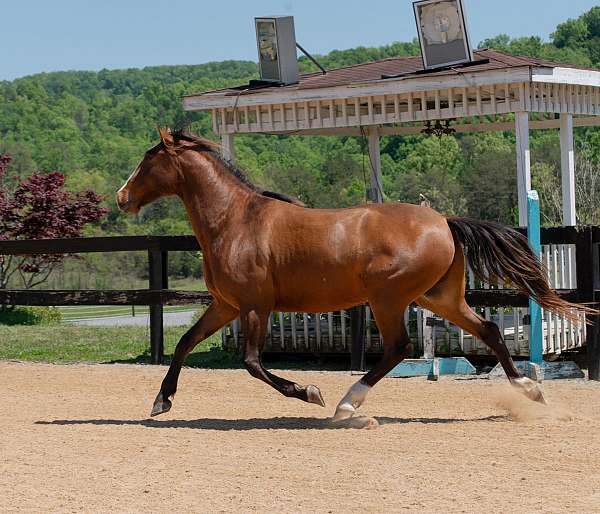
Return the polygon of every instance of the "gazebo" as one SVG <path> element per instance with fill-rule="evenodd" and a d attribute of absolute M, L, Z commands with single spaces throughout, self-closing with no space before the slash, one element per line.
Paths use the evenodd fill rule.
<path fill-rule="evenodd" d="M 242 86 L 188 95 L 183 100 L 184 111 L 211 111 L 214 132 L 221 136 L 224 152 L 229 159 L 235 159 L 234 134 L 352 135 L 368 137 L 370 158 L 372 168 L 370 197 L 372 201 L 382 201 L 379 140 L 382 135 L 419 134 L 425 123 L 453 120 L 455 132 L 516 131 L 517 178 L 520 226 L 527 225 L 526 201 L 530 183 L 529 131 L 533 129 L 560 129 L 563 212 L 563 225 L 576 225 L 575 184 L 575 165 L 573 141 L 573 127 L 599 125 L 600 118 L 600 71 L 528 57 L 513 56 L 491 49 L 475 50 L 473 64 L 424 71 L 421 57 L 398 57 L 321 72 L 301 75 L 299 83 L 285 86 L 257 87 Z M 540 119 L 532 121 L 530 113 L 540 113 Z"/>
<path fill-rule="evenodd" d="M 425 71 L 421 57 L 397 57 L 321 72 L 302 74 L 297 84 L 281 86 L 260 84 L 235 87 L 188 95 L 183 98 L 183 110 L 212 112 L 213 131 L 221 136 L 224 156 L 235 161 L 234 137 L 238 134 L 338 135 L 367 137 L 371 168 L 370 201 L 383 202 L 380 151 L 380 137 L 384 135 L 420 134 L 425 127 L 442 129 L 449 125 L 456 133 L 516 130 L 516 148 L 519 225 L 527 226 L 527 196 L 531 186 L 529 133 L 537 129 L 560 129 L 563 214 L 563 226 L 576 226 L 574 127 L 600 125 L 600 71 L 528 57 L 513 56 L 493 49 L 481 49 L 473 52 L 473 61 L 467 64 Z M 337 340 L 333 313 L 328 313 L 322 328 L 319 314 L 311 331 L 306 313 L 301 318 L 292 312 L 288 329 L 284 327 L 283 315 L 279 313 L 278 339 L 282 348 L 285 340 L 290 340 L 292 349 L 309 347 L 309 339 L 322 351 L 321 341 L 323 332 L 329 348 L 348 348 L 347 325 L 343 311 L 339 318 L 341 342 Z M 560 280 L 552 280 L 555 287 L 575 287 L 573 248 L 555 246 L 545 249 L 542 257 Z M 545 322 L 549 328 L 545 345 L 547 351 L 561 350 L 582 346 L 585 333 L 548 314 Z M 433 356 L 436 343 L 434 330 L 426 312 L 417 310 L 418 339 L 423 342 L 424 356 Z M 513 353 L 523 356 L 520 331 L 525 332 L 526 311 L 514 309 L 506 324 L 512 323 Z M 369 306 L 363 314 L 355 313 L 351 318 L 353 327 L 350 331 L 354 339 L 365 322 L 367 346 L 371 343 Z M 239 328 L 234 321 L 231 337 L 238 344 Z M 360 357 L 354 349 L 359 343 L 354 341 L 352 348 L 354 362 Z M 480 351 L 474 342 L 469 342 L 470 352 Z M 464 349 L 463 332 L 459 332 L 460 347 Z M 498 323 L 504 331 L 504 313 Z M 485 308 L 486 319 L 491 309 Z"/>

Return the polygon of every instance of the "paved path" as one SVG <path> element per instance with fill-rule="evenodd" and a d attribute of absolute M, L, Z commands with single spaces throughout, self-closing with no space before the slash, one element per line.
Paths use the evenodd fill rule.
<path fill-rule="evenodd" d="M 120 316 L 97 318 L 93 318 L 67 322 L 70 324 L 77 325 L 100 326 L 149 326 L 149 314 L 139 314 L 135 316 Z M 163 315 L 164 326 L 172 326 L 191 325 L 195 310 L 188 311 L 165 313 Z"/>

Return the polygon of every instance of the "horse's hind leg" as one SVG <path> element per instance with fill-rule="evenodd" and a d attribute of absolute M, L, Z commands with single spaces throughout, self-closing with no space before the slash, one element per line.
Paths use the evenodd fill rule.
<path fill-rule="evenodd" d="M 457 251 L 457 255 L 449 271 L 441 281 L 423 296 L 415 301 L 421 306 L 438 314 L 483 341 L 497 357 L 512 385 L 518 388 L 530 399 L 541 403 L 545 403 L 542 391 L 536 383 L 528 378 L 521 375 L 515 366 L 498 327 L 495 323 L 483 319 L 472 310 L 464 299 L 465 285 L 464 265 L 462 251 Z"/>
<path fill-rule="evenodd" d="M 261 380 L 280 392 L 284 396 L 297 398 L 307 402 L 325 406 L 320 390 L 315 385 L 310 385 L 303 387 L 295 383 L 277 376 L 271 373 L 264 368 L 260 359 L 260 352 L 266 335 L 269 312 L 263 312 L 253 309 L 242 311 L 241 317 L 242 329 L 245 336 L 244 363 L 247 370 L 252 376 Z"/>
<path fill-rule="evenodd" d="M 463 301 L 453 309 L 441 308 L 435 304 L 422 303 L 419 299 L 420 304 L 432 311 L 437 313 L 484 342 L 497 357 L 512 385 L 518 388 L 530 399 L 541 403 L 546 403 L 541 390 L 535 382 L 521 374 L 515 366 L 497 325 L 480 317 Z"/>
<path fill-rule="evenodd" d="M 376 302 L 371 301 L 370 306 L 373 312 L 383 340 L 383 357 L 368 373 L 352 386 L 340 402 L 333 417 L 334 421 L 340 421 L 350 418 L 362 404 L 371 388 L 393 368 L 404 359 L 409 348 L 410 342 L 404 323 L 403 316 L 407 304 L 397 305 L 386 302 Z"/>

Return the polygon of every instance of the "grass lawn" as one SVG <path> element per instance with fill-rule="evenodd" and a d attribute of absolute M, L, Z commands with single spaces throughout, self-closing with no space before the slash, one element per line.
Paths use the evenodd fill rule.
<path fill-rule="evenodd" d="M 8 359 L 58 363 L 81 362 L 115 362 L 146 363 L 150 362 L 148 329 L 144 327 L 100 327 L 63 325 L 45 326 L 10 326 L 0 325 L 0 359 Z M 189 356 L 186 363 L 191 366 L 218 368 L 240 367 L 241 363 L 239 356 L 221 350 L 220 334 L 216 334 L 198 345 L 193 354 Z M 188 327 L 165 327 L 165 352 L 168 361 L 178 340 Z"/>
<path fill-rule="evenodd" d="M 62 306 L 58 308 L 62 314 L 64 322 L 86 319 L 91 319 L 120 316 L 132 316 L 133 312 L 131 306 Z M 190 311 L 197 310 L 198 306 L 164 306 L 164 312 L 166 313 Z M 149 314 L 149 306 L 135 306 L 134 312 L 136 316 Z"/>
<path fill-rule="evenodd" d="M 66 324 L 46 326 L 12 326 L 0 325 L 0 360 L 17 360 L 56 363 L 88 362 L 93 363 L 150 363 L 149 342 L 149 333 L 147 327 L 109 327 L 75 326 Z M 187 366 L 217 369 L 232 368 L 243 368 L 243 363 L 239 355 L 222 349 L 219 332 L 198 345 L 186 361 Z M 284 360 L 277 357 L 263 360 L 268 367 L 283 369 L 348 369 L 349 358 L 334 359 L 325 363 L 317 358 L 287 356 Z M 178 341 L 188 327 L 165 327 L 165 354 L 167 364 Z"/>

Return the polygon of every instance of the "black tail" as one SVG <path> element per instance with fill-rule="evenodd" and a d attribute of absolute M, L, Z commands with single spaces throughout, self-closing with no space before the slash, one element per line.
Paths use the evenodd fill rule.
<path fill-rule="evenodd" d="M 517 231 L 498 223 L 483 221 L 460 217 L 449 217 L 447 221 L 452 233 L 463 245 L 468 263 L 477 277 L 490 283 L 500 280 L 509 281 L 519 290 L 531 296 L 543 308 L 565 317 L 577 323 L 581 322 L 579 315 L 595 313 L 594 309 L 565 301 L 559 297 L 549 284 L 546 269 L 531 249 L 527 239 Z"/>

